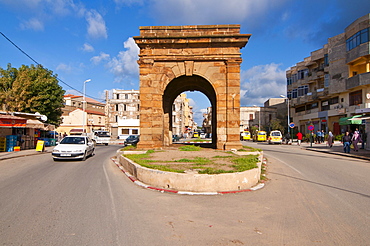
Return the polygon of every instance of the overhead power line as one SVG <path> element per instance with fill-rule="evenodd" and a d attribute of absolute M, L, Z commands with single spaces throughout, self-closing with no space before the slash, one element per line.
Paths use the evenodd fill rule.
<path fill-rule="evenodd" d="M 42 66 L 43 65 L 39 63 L 24 51 L 12 41 L 7 37 L 4 33 L 0 32 L 1 35 L 15 47 L 22 53 L 35 63 L 35 64 L 40 65 Z M 83 92 L 82 92 L 71 86 L 59 78 L 57 76 L 57 80 L 65 85 L 70 88 L 82 94 L 83 96 Z M 87 96 L 93 99 L 100 101 L 104 101 L 104 100 L 92 96 L 86 95 Z"/>

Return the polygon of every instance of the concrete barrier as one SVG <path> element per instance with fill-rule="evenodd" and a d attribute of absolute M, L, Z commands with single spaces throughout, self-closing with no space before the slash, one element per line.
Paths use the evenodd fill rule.
<path fill-rule="evenodd" d="M 128 172 L 138 180 L 144 183 L 158 188 L 171 189 L 179 191 L 200 192 L 211 192 L 234 191 L 248 189 L 258 184 L 260 179 L 263 154 L 258 152 L 259 156 L 258 168 L 256 168 L 242 172 L 218 174 L 213 175 L 192 173 L 179 173 L 169 172 L 152 169 L 147 168 L 135 163 L 126 157 L 122 156 L 123 152 L 118 152 L 117 159 L 127 173 Z M 245 151 L 242 155 L 247 154 Z"/>

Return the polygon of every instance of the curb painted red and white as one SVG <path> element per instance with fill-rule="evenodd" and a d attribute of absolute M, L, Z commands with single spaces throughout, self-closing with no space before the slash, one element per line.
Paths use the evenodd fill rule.
<path fill-rule="evenodd" d="M 231 191 L 217 192 L 199 192 L 179 191 L 166 189 L 154 187 L 149 185 L 145 184 L 138 180 L 136 178 L 126 171 L 124 169 L 119 163 L 116 159 L 112 158 L 111 159 L 120 170 L 135 184 L 141 187 L 148 189 L 150 189 L 162 192 L 173 193 L 184 195 L 211 195 L 228 194 L 244 192 L 251 191 L 255 191 L 260 189 L 264 187 L 264 183 L 260 183 L 253 187 L 248 189 L 242 190 Z"/>

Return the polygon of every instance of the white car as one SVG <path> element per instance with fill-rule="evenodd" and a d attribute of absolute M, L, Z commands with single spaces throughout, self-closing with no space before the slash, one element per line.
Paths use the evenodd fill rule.
<path fill-rule="evenodd" d="M 55 162 L 56 161 L 62 159 L 81 159 L 84 161 L 89 156 L 91 156 L 95 154 L 95 145 L 93 141 L 88 137 L 86 136 L 75 135 L 73 136 L 67 136 L 61 140 L 61 142 L 54 148 L 52 152 L 52 156 Z"/>

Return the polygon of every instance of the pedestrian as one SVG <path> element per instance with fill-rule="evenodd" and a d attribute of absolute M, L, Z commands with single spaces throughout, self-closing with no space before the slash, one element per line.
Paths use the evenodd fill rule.
<path fill-rule="evenodd" d="M 352 139 L 352 143 L 354 147 L 354 151 L 358 152 L 358 143 L 361 142 L 362 142 L 362 140 L 358 131 L 356 130 L 353 135 L 351 141 Z"/>
<path fill-rule="evenodd" d="M 329 131 L 328 136 L 327 142 L 330 149 L 333 145 L 334 136 L 331 131 Z"/>
<path fill-rule="evenodd" d="M 347 130 L 345 134 L 342 138 L 342 141 L 344 149 L 344 153 L 350 153 L 351 138 L 348 131 Z"/>
<path fill-rule="evenodd" d="M 302 137 L 303 139 L 303 134 L 300 132 L 299 132 L 296 134 L 297 138 L 298 145 L 301 145 Z"/>
<path fill-rule="evenodd" d="M 324 143 L 325 141 L 325 133 L 323 129 L 321 132 L 321 142 Z"/>
<path fill-rule="evenodd" d="M 286 144 L 289 144 L 290 140 L 290 136 L 289 131 L 285 136 Z"/>
<path fill-rule="evenodd" d="M 321 132 L 319 129 L 316 134 L 316 143 L 319 144 L 320 144 L 321 140 Z"/>

